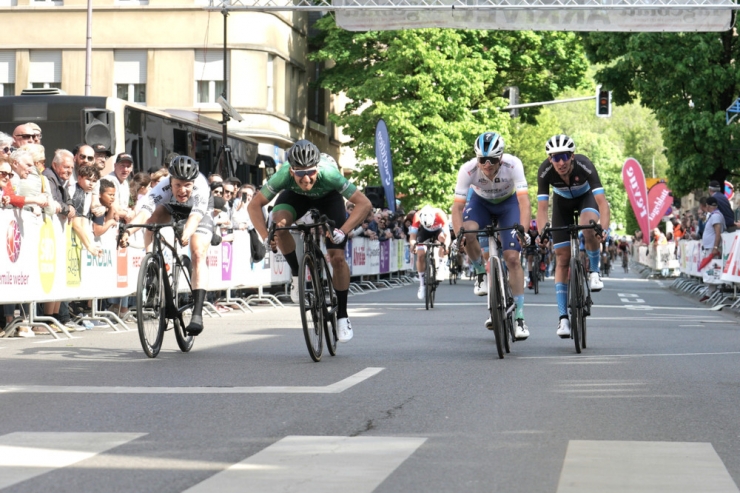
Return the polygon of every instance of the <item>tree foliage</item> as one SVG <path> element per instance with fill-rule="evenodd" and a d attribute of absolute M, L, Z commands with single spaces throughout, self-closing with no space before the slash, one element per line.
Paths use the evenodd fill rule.
<path fill-rule="evenodd" d="M 661 127 L 669 164 L 668 176 L 670 187 L 681 195 L 695 188 L 704 188 L 710 179 L 723 181 L 728 174 L 735 173 L 740 169 L 740 155 L 737 150 L 739 133 L 736 125 L 725 125 L 725 111 L 740 94 L 740 76 L 735 61 L 740 53 L 740 43 L 731 30 L 721 33 L 590 33 L 584 37 L 586 51 L 593 62 L 603 64 L 596 74 L 596 79 L 613 92 L 613 100 L 617 105 L 637 101 L 654 112 Z"/>
<path fill-rule="evenodd" d="M 329 62 L 318 83 L 335 94 L 344 93 L 349 99 L 346 109 L 331 118 L 343 131 L 360 160 L 374 160 L 374 128 L 379 119 L 385 119 L 389 129 L 394 167 L 396 192 L 403 196 L 407 208 L 423 203 L 431 203 L 447 209 L 450 205 L 458 169 L 463 162 L 473 156 L 473 143 L 476 136 L 486 131 L 499 131 L 509 142 L 511 134 L 509 114 L 495 110 L 508 104 L 501 96 L 505 86 L 518 85 L 522 94 L 522 102 L 553 99 L 563 88 L 581 85 L 588 66 L 577 36 L 571 33 L 547 33 L 434 29 L 369 32 L 347 32 L 336 27 L 332 15 L 327 15 L 316 24 L 321 33 L 314 41 L 313 60 Z M 364 166 L 359 180 L 373 185 L 379 181 L 376 165 Z M 523 112 L 523 117 L 532 121 L 538 110 Z M 473 109 L 490 109 L 472 113 Z"/>

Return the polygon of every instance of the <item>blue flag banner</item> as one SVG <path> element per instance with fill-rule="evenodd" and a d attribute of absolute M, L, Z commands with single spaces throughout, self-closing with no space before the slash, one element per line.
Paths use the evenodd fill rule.
<path fill-rule="evenodd" d="M 375 151 L 382 185 L 384 190 L 387 203 L 391 212 L 395 213 L 396 209 L 394 186 L 394 179 L 388 130 L 384 120 L 380 119 L 376 127 L 375 134 Z"/>

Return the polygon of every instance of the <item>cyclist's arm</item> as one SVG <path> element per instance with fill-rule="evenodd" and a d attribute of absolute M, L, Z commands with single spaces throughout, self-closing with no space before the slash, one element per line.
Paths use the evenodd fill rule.
<path fill-rule="evenodd" d="M 189 216 L 185 224 L 181 238 L 181 242 L 183 246 L 187 245 L 191 236 L 195 233 L 198 226 L 203 217 L 203 215 L 198 212 L 193 211 Z"/>
<path fill-rule="evenodd" d="M 594 195 L 594 197 L 599 209 L 600 215 L 600 221 L 601 227 L 605 230 L 609 228 L 610 224 L 610 209 L 604 193 L 599 193 Z"/>
<path fill-rule="evenodd" d="M 463 225 L 463 210 L 465 205 L 465 201 L 460 201 L 456 199 L 452 206 L 451 213 L 452 219 L 453 231 L 459 232 Z"/>
<path fill-rule="evenodd" d="M 519 206 L 520 214 L 520 224 L 525 228 L 525 232 L 529 230 L 531 222 L 531 205 L 528 193 L 526 191 L 522 193 L 517 192 L 517 198 Z M 537 222 L 539 224 L 545 224 Z"/>
<path fill-rule="evenodd" d="M 348 201 L 356 205 L 347 219 L 341 229 L 346 235 L 358 226 L 361 225 L 364 220 L 372 210 L 372 205 L 369 199 L 360 191 L 356 190 L 348 199 Z"/>
<path fill-rule="evenodd" d="M 267 205 L 270 202 L 260 190 L 254 196 L 247 206 L 248 213 L 251 221 L 255 229 L 262 239 L 266 239 L 268 235 L 267 225 L 262 211 L 263 207 Z"/>
<path fill-rule="evenodd" d="M 548 222 L 547 218 L 548 212 L 549 199 L 546 195 L 545 198 L 538 196 L 537 213 L 537 226 L 541 225 L 544 231 L 544 225 Z"/>

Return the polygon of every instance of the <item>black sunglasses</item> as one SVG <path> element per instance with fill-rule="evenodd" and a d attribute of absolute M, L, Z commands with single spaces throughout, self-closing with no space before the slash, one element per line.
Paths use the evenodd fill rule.
<path fill-rule="evenodd" d="M 4 153 L 8 154 L 13 152 L 17 149 L 12 146 L 7 146 L 2 149 Z"/>
<path fill-rule="evenodd" d="M 20 137 L 24 139 L 32 139 L 34 138 L 34 134 L 17 134 L 13 136 L 16 137 Z"/>
<path fill-rule="evenodd" d="M 567 161 L 571 158 L 572 154 L 573 153 L 566 152 L 564 153 L 560 153 L 551 155 L 551 159 L 553 163 L 554 162 L 563 161 L 563 162 Z"/>
<path fill-rule="evenodd" d="M 83 160 L 87 160 L 88 162 L 92 162 L 95 160 L 95 156 L 84 155 L 80 155 L 80 156 Z"/>
<path fill-rule="evenodd" d="M 483 165 L 484 164 L 489 163 L 493 165 L 497 165 L 501 163 L 501 158 L 499 157 L 493 157 L 486 156 L 482 157 L 478 157 L 478 162 Z"/>
<path fill-rule="evenodd" d="M 14 175 L 13 174 L 12 172 L 4 171 L 0 171 L 0 177 L 10 178 Z"/>
<path fill-rule="evenodd" d="M 315 167 L 313 168 L 303 170 L 299 170 L 293 169 L 293 172 L 297 177 L 302 178 L 305 176 L 309 176 L 309 177 L 313 176 L 318 172 L 318 168 Z"/>

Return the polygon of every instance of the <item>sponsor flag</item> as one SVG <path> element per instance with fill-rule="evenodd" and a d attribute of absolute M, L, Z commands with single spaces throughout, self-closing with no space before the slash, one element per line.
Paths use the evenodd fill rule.
<path fill-rule="evenodd" d="M 375 134 L 375 151 L 379 169 L 381 181 L 385 194 L 388 207 L 391 212 L 395 213 L 396 209 L 394 186 L 394 179 L 388 130 L 384 120 L 380 119 L 376 127 Z"/>
<path fill-rule="evenodd" d="M 642 169 L 638 161 L 632 158 L 628 158 L 623 165 L 622 174 L 623 182 L 638 223 L 643 234 L 645 241 L 649 238 L 649 234 L 647 190 L 644 174 Z"/>
<path fill-rule="evenodd" d="M 665 182 L 659 182 L 648 190 L 648 226 L 651 231 L 660 224 L 660 222 L 667 212 L 671 205 L 672 201 L 671 193 Z"/>

